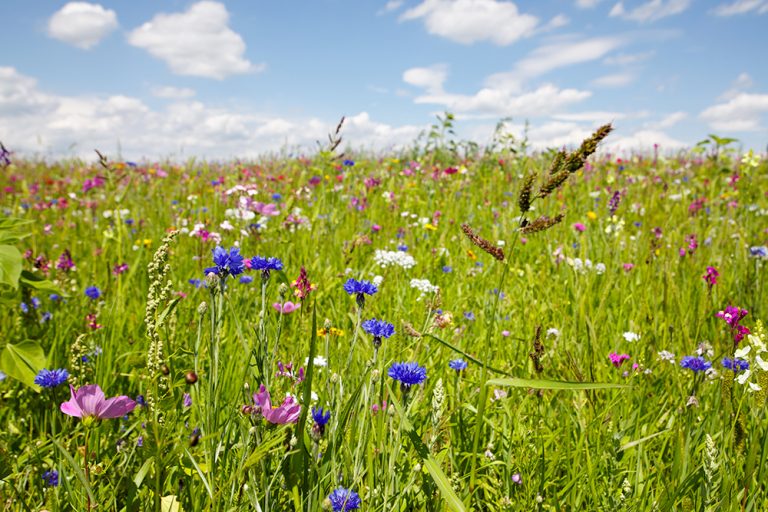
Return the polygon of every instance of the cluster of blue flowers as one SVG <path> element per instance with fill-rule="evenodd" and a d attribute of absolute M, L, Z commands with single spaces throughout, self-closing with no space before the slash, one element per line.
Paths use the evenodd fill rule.
<path fill-rule="evenodd" d="M 66 382 L 69 376 L 67 369 L 59 369 L 49 370 L 44 368 L 35 376 L 34 382 L 39 386 L 45 388 L 54 388 Z"/>
<path fill-rule="evenodd" d="M 729 369 L 736 373 L 747 370 L 750 368 L 749 362 L 741 359 L 736 358 L 732 359 L 727 357 L 722 359 L 722 366 L 727 369 Z"/>
<path fill-rule="evenodd" d="M 689 369 L 695 372 L 705 371 L 711 368 L 711 363 L 701 356 L 686 356 L 681 359 L 680 366 L 683 368 Z"/>

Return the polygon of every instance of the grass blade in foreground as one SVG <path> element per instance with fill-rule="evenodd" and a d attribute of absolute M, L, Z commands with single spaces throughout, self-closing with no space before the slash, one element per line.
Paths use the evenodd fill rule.
<path fill-rule="evenodd" d="M 510 378 L 499 378 L 486 381 L 486 386 L 494 386 L 541 389 L 558 390 L 584 390 L 607 389 L 620 389 L 629 388 L 630 386 L 622 384 L 608 383 L 579 382 L 557 381 L 537 379 Z"/>

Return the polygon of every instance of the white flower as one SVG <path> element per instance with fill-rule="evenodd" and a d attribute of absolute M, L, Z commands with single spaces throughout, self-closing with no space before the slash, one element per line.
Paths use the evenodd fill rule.
<path fill-rule="evenodd" d="M 639 340 L 640 339 L 640 335 L 636 333 L 629 331 L 628 331 L 623 334 L 624 339 L 628 342 L 634 342 Z"/>
<path fill-rule="evenodd" d="M 404 269 L 409 269 L 415 266 L 416 262 L 412 255 L 402 251 L 395 251 L 375 250 L 374 260 L 380 267 L 385 268 L 392 266 L 398 266 Z"/>
<path fill-rule="evenodd" d="M 234 229 L 234 227 L 227 219 L 220 224 L 220 228 L 226 231 L 230 231 Z"/>
<path fill-rule="evenodd" d="M 558 329 L 553 327 L 554 328 L 549 328 L 546 332 L 547 337 L 550 337 L 559 338 L 561 333 Z"/>
<path fill-rule="evenodd" d="M 423 298 L 425 294 L 432 293 L 437 293 L 439 290 L 439 286 L 431 284 L 429 280 L 425 279 L 410 279 L 410 287 L 419 290 L 421 293 L 417 300 L 418 302 Z"/>
<path fill-rule="evenodd" d="M 316 367 L 327 367 L 327 361 L 325 357 L 318 355 L 313 360 L 313 365 Z M 305 357 L 305 366 L 307 366 L 309 362 L 308 356 L 306 359 Z"/>
<path fill-rule="evenodd" d="M 671 352 L 666 350 L 663 350 L 657 353 L 660 360 L 670 362 L 671 364 L 675 364 L 675 354 Z"/>
<path fill-rule="evenodd" d="M 377 287 L 379 287 L 383 281 L 383 276 L 379 275 L 376 275 L 372 280 L 373 284 Z"/>
<path fill-rule="evenodd" d="M 602 275 L 605 272 L 606 268 L 605 264 L 603 263 L 597 263 L 595 266 L 595 271 L 598 275 Z"/>

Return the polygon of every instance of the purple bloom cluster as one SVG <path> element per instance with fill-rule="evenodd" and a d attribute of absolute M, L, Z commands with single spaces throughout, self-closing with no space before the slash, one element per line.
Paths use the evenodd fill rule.
<path fill-rule="evenodd" d="M 413 385 L 423 383 L 426 379 L 426 369 L 420 366 L 415 362 L 406 362 L 402 363 L 394 363 L 390 368 L 388 372 L 388 376 L 401 383 L 401 387 L 408 388 Z"/>
<path fill-rule="evenodd" d="M 213 273 L 222 277 L 229 275 L 235 276 L 244 272 L 245 268 L 244 259 L 237 247 L 232 247 L 228 252 L 220 246 L 217 246 L 212 250 L 214 266 L 205 269 L 205 274 Z"/>
<path fill-rule="evenodd" d="M 681 359 L 680 366 L 683 368 L 689 369 L 695 372 L 705 371 L 711 368 L 711 363 L 704 358 L 700 356 L 686 356 Z"/>
<path fill-rule="evenodd" d="M 54 388 L 66 382 L 69 376 L 67 369 L 58 369 L 50 370 L 43 368 L 37 375 L 34 380 L 35 384 L 44 388 Z"/>
<path fill-rule="evenodd" d="M 748 310 L 728 305 L 723 311 L 719 311 L 715 316 L 724 320 L 730 326 L 734 341 L 734 345 L 738 344 L 743 339 L 745 335 L 749 334 L 750 330 L 746 327 L 740 324 L 740 321 L 748 314 Z"/>
<path fill-rule="evenodd" d="M 362 503 L 360 497 L 355 491 L 341 487 L 339 487 L 332 492 L 328 497 L 334 512 L 346 512 L 346 511 L 359 509 Z"/>
<path fill-rule="evenodd" d="M 330 411 L 324 411 L 322 407 L 318 408 L 312 407 L 312 417 L 314 421 L 317 425 L 324 426 L 327 424 L 330 419 L 331 413 Z"/>
<path fill-rule="evenodd" d="M 51 487 L 55 487 L 59 485 L 59 474 L 57 470 L 47 470 L 42 474 L 42 478 L 46 486 Z"/>

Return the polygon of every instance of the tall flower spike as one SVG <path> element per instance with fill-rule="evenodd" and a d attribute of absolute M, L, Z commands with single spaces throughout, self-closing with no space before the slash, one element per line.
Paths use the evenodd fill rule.
<path fill-rule="evenodd" d="M 489 241 L 481 237 L 467 224 L 462 224 L 461 229 L 470 241 L 478 247 L 499 261 L 504 261 L 505 256 L 504 251 L 500 248 L 495 246 Z"/>

